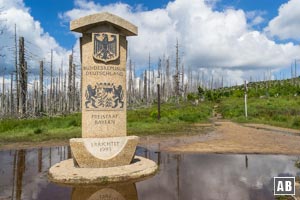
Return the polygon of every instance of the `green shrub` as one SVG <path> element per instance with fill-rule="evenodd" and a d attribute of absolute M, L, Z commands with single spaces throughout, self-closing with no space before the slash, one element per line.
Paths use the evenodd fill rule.
<path fill-rule="evenodd" d="M 300 127 L 300 117 L 295 117 L 293 120 L 292 126 L 296 127 Z"/>
<path fill-rule="evenodd" d="M 36 134 L 41 134 L 43 131 L 43 129 L 39 128 L 35 128 L 37 129 L 34 129 L 33 133 Z"/>

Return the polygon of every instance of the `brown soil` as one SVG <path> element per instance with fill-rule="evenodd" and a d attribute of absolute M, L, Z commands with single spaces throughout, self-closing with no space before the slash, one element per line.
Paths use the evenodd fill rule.
<path fill-rule="evenodd" d="M 194 124 L 185 128 L 183 132 L 179 132 L 161 135 L 149 136 L 141 136 L 139 145 L 146 147 L 150 149 L 155 150 L 159 143 L 162 147 L 166 147 L 179 145 L 186 144 L 193 142 L 207 140 L 207 138 L 211 138 L 214 134 L 210 133 L 214 130 L 213 124 Z M 0 143 L 0 150 L 23 149 L 24 149 L 59 146 L 65 146 L 69 145 L 69 140 L 49 140 L 51 141 L 35 142 L 28 142 L 6 143 Z"/>
<path fill-rule="evenodd" d="M 255 125 L 253 124 L 249 127 L 231 122 L 222 121 L 224 122 L 216 122 L 216 129 L 210 134 L 214 134 L 215 136 L 212 140 L 208 140 L 200 142 L 197 142 L 179 146 L 174 146 L 166 148 L 167 151 L 184 152 L 191 152 L 214 153 L 224 153 L 261 154 L 300 154 L 300 131 L 296 131 L 291 129 L 284 129 L 271 126 Z"/>
<path fill-rule="evenodd" d="M 144 136 L 140 138 L 140 145 L 154 151 L 190 152 L 207 153 L 230 153 L 253 154 L 300 154 L 300 131 L 294 130 L 292 129 L 280 128 L 267 125 L 251 124 L 239 124 L 228 121 L 219 121 L 212 124 L 196 124 L 191 127 L 184 133 L 178 133 L 165 136 Z M 2 144 L 0 149 L 38 148 L 43 147 L 68 145 L 68 140 L 62 141 L 48 141 L 37 143 L 18 143 Z"/>

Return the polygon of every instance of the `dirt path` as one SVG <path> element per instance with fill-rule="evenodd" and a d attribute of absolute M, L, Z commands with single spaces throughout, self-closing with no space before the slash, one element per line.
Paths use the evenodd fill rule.
<path fill-rule="evenodd" d="M 300 155 L 300 131 L 291 129 L 281 128 L 266 125 L 252 124 L 239 124 L 228 121 L 222 121 L 220 116 L 216 115 L 212 120 L 212 124 L 195 124 L 187 129 L 186 133 L 182 133 L 178 135 L 158 136 L 146 136 L 140 137 L 140 141 L 139 145 L 145 147 L 150 150 L 155 151 L 188 152 L 209 153 L 231 153 L 254 154 L 287 154 Z M 62 141 L 47 141 L 39 143 L 19 143 L 1 145 L 0 150 L 9 149 L 38 148 L 43 147 L 68 145 L 68 140 Z"/>
<path fill-rule="evenodd" d="M 191 152 L 214 153 L 243 153 L 251 154 L 255 153 L 274 154 L 300 154 L 300 132 L 293 130 L 289 129 L 285 129 L 269 126 L 263 126 L 263 129 L 256 128 L 261 125 L 254 126 L 256 125 L 251 124 L 251 128 L 244 125 L 240 125 L 232 122 L 225 122 L 215 122 L 217 128 L 211 134 L 215 135 L 215 139 L 199 142 L 197 142 L 179 146 L 174 146 L 164 149 L 168 151 L 179 152 Z"/>

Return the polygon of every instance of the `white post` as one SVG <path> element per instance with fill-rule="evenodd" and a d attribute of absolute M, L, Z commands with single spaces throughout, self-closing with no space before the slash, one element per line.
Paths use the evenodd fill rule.
<path fill-rule="evenodd" d="M 244 83 L 244 92 L 245 96 L 244 94 L 245 108 L 245 114 L 246 120 L 248 116 L 247 109 L 247 92 L 248 88 L 247 90 L 247 84 L 245 80 Z"/>

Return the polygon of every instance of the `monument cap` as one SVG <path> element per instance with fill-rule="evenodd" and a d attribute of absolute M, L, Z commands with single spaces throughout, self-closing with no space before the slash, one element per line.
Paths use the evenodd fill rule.
<path fill-rule="evenodd" d="M 93 27 L 102 24 L 110 24 L 120 30 L 120 33 L 124 35 L 125 36 L 136 36 L 138 33 L 138 28 L 134 25 L 127 21 L 119 17 L 108 12 L 101 12 L 103 13 L 99 13 L 90 15 L 71 21 L 70 26 L 70 30 L 76 32 L 82 33 L 86 32 Z"/>

